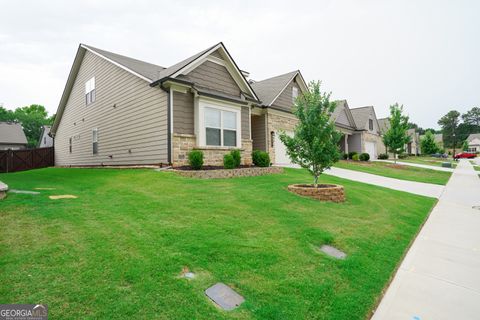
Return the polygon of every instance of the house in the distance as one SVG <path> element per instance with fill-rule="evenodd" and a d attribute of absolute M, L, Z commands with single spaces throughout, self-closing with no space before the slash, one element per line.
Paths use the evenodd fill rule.
<path fill-rule="evenodd" d="M 480 152 L 480 133 L 475 133 L 477 134 L 470 134 L 467 139 L 468 145 L 468 152 L 471 152 L 476 153 Z"/>
<path fill-rule="evenodd" d="M 45 124 L 42 128 L 39 140 L 37 144 L 37 148 L 52 147 L 54 143 L 53 140 L 53 138 L 49 135 L 50 131 L 50 126 L 45 126 Z"/>
<path fill-rule="evenodd" d="M 370 155 L 370 159 L 377 159 L 378 155 L 381 151 L 382 142 L 380 132 L 380 126 L 373 106 L 365 106 L 367 107 L 354 108 L 350 109 L 357 128 L 357 133 L 359 136 L 360 146 L 360 150 L 352 150 L 361 153 L 367 153 Z"/>
<path fill-rule="evenodd" d="M 11 122 L 0 122 L 0 150 L 13 150 L 26 149 L 28 142 L 22 127 L 19 123 Z"/>
<path fill-rule="evenodd" d="M 419 135 L 413 127 L 412 129 L 408 129 L 407 134 L 410 138 L 410 142 L 404 146 L 405 153 L 409 155 L 420 155 L 420 139 Z M 380 127 L 380 131 L 382 136 L 387 132 L 390 127 L 390 118 L 382 118 L 377 120 Z M 389 153 L 382 140 L 382 153 Z"/>

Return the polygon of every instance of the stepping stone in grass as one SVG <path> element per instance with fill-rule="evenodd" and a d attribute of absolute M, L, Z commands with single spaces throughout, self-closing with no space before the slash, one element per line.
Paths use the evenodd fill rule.
<path fill-rule="evenodd" d="M 35 188 L 35 190 L 54 190 L 57 188 L 43 187 L 39 187 Z"/>
<path fill-rule="evenodd" d="M 10 193 L 21 194 L 27 194 L 36 195 L 40 194 L 40 192 L 24 190 L 20 190 L 13 189 L 9 190 Z"/>
<path fill-rule="evenodd" d="M 229 311 L 235 309 L 245 301 L 243 297 L 233 290 L 228 286 L 222 283 L 218 283 L 205 290 L 205 294 L 215 303 L 223 309 Z"/>
<path fill-rule="evenodd" d="M 339 259 L 345 259 L 347 255 L 343 252 L 332 246 L 328 245 L 322 245 L 320 248 L 321 251 L 330 256 Z"/>
<path fill-rule="evenodd" d="M 54 200 L 61 199 L 73 199 L 77 198 L 77 196 L 71 195 L 55 195 L 53 196 L 49 196 L 49 198 Z"/>

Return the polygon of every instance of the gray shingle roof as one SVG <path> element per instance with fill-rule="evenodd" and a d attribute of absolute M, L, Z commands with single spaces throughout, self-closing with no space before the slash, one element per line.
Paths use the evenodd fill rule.
<path fill-rule="evenodd" d="M 271 106 L 275 99 L 293 78 L 300 72 L 296 70 L 291 72 L 270 78 L 256 82 L 250 83 L 253 89 L 264 106 Z"/>
<path fill-rule="evenodd" d="M 468 143 L 469 142 L 475 139 L 480 139 L 480 133 L 475 133 L 477 134 L 470 134 L 467 139 Z"/>
<path fill-rule="evenodd" d="M 355 108 L 351 108 L 350 110 L 354 120 L 357 128 L 360 130 L 368 130 L 368 121 L 373 110 L 373 106 L 367 106 L 365 107 Z"/>
<path fill-rule="evenodd" d="M 93 47 L 88 45 L 83 44 L 81 45 L 85 47 L 104 56 L 109 59 L 135 72 L 152 81 L 158 79 L 162 71 L 166 70 L 164 67 L 143 61 L 135 59 L 114 53 L 104 50 Z"/>
<path fill-rule="evenodd" d="M 19 123 L 5 122 L 0 122 L 0 143 L 7 144 L 27 144 L 27 140 L 22 127 Z"/>

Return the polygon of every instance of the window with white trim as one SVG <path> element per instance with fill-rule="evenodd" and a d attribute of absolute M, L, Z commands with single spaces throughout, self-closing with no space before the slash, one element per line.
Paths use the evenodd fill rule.
<path fill-rule="evenodd" d="M 93 77 L 85 83 L 85 89 L 86 105 L 88 105 L 94 102 L 96 97 L 95 88 L 95 77 Z"/>
<path fill-rule="evenodd" d="M 292 88 L 292 102 L 295 103 L 298 96 L 298 88 L 294 86 Z"/>
<path fill-rule="evenodd" d="M 92 129 L 92 150 L 93 154 L 97 154 L 98 152 L 98 130 L 99 129 L 96 128 Z"/>
<path fill-rule="evenodd" d="M 235 112 L 209 107 L 205 107 L 204 110 L 205 144 L 208 146 L 228 146 L 237 147 L 237 120 L 238 114 Z"/>

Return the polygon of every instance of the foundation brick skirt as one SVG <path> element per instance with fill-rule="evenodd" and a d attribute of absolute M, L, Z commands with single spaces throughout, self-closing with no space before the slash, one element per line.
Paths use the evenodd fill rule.
<path fill-rule="evenodd" d="M 171 170 L 182 176 L 191 178 L 208 179 L 215 179 L 228 178 L 243 177 L 258 176 L 270 174 L 274 174 L 283 173 L 283 167 L 252 167 L 250 168 L 227 169 L 209 170 L 176 170 Z"/>
<path fill-rule="evenodd" d="M 312 198 L 317 200 L 324 201 L 328 201 L 340 203 L 345 201 L 345 196 L 344 187 L 340 185 L 328 184 L 319 184 L 317 188 L 313 187 L 313 185 L 298 184 L 288 185 L 288 190 L 299 195 Z"/>

